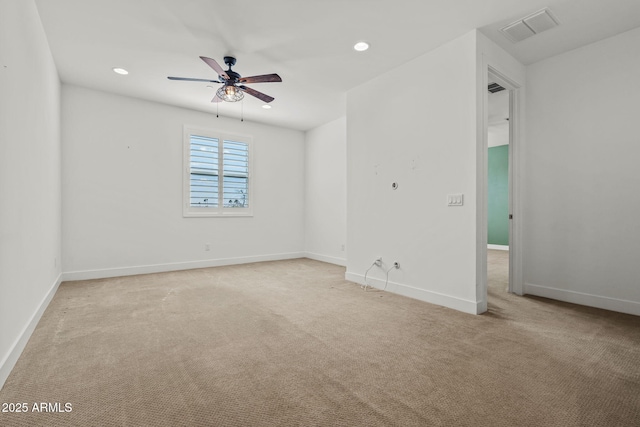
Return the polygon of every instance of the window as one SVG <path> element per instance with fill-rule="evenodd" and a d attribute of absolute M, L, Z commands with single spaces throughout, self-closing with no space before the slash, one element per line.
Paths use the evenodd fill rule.
<path fill-rule="evenodd" d="M 183 213 L 184 217 L 221 216 L 248 216 L 252 214 L 253 194 L 251 188 L 251 137 L 225 134 L 209 130 L 191 128 L 185 126 L 184 133 L 184 204 Z"/>

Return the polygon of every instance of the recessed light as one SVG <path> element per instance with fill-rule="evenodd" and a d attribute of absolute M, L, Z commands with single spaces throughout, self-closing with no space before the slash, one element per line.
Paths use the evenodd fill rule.
<path fill-rule="evenodd" d="M 116 67 L 112 69 L 115 73 L 123 75 L 127 75 L 129 72 L 125 69 Z"/>
<path fill-rule="evenodd" d="M 265 104 L 261 106 L 263 107 L 262 108 L 266 109 L 270 109 L 272 108 L 271 105 Z"/>
<path fill-rule="evenodd" d="M 365 51 L 369 48 L 369 44 L 363 41 L 360 41 L 355 44 L 353 48 L 357 51 Z"/>
<path fill-rule="evenodd" d="M 211 85 L 207 85 L 206 88 L 211 89 L 216 89 Z"/>

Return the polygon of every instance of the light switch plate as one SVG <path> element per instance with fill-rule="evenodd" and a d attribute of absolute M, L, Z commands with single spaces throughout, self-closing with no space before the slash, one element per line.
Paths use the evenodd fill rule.
<path fill-rule="evenodd" d="M 461 194 L 451 194 L 447 195 L 447 205 L 450 206 L 463 206 L 464 199 L 463 194 L 459 193 Z"/>

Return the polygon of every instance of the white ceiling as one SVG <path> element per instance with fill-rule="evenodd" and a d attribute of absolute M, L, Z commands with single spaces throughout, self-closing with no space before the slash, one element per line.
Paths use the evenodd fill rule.
<path fill-rule="evenodd" d="M 552 12 L 559 21 L 559 26 L 517 43 L 512 43 L 497 30 L 525 15 L 514 15 L 506 19 L 497 20 L 493 24 L 480 28 L 481 32 L 490 38 L 522 63 L 528 65 L 549 57 L 577 48 L 640 26 L 640 0 L 549 0 L 547 5 Z"/>
<path fill-rule="evenodd" d="M 216 75 L 198 56 L 210 56 L 223 65 L 222 57 L 229 54 L 238 58 L 234 70 L 245 76 L 279 73 L 283 83 L 262 83 L 249 86 L 276 98 L 270 110 L 261 109 L 262 102 L 247 95 L 243 104 L 245 119 L 302 130 L 307 130 L 344 115 L 346 91 L 469 31 L 478 28 L 524 63 L 530 63 L 623 31 L 640 26 L 640 0 L 396 0 L 392 2 L 380 0 L 233 0 L 35 0 L 62 82 L 208 112 L 215 113 L 216 105 L 209 102 L 215 93 L 203 83 L 168 81 L 167 75 L 214 79 Z M 561 22 L 559 27 L 514 45 L 496 31 L 500 26 L 549 5 Z M 240 117 L 240 103 L 222 103 L 219 115 Z M 359 40 L 367 40 L 372 47 L 364 53 L 355 52 L 351 46 Z M 390 86 L 416 80 L 416 76 L 398 76 L 400 81 L 389 81 Z M 125 67 L 131 73 L 123 77 L 112 72 L 113 67 Z M 384 92 L 390 88 L 380 87 L 380 107 L 384 108 Z"/>

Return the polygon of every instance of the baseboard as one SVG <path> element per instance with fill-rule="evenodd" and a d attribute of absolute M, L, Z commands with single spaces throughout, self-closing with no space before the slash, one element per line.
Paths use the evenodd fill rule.
<path fill-rule="evenodd" d="M 608 310 L 613 311 L 640 316 L 640 303 L 632 301 L 613 298 L 596 295 L 561 289 L 553 288 L 526 283 L 525 286 L 525 294 L 538 296 L 566 302 Z"/>
<path fill-rule="evenodd" d="M 0 362 L 0 388 L 1 390 L 10 373 L 15 365 L 44 312 L 55 294 L 62 280 L 62 274 L 59 274 L 51 287 L 40 303 L 38 307 L 31 317 L 29 321 L 24 327 L 17 339 L 14 342 L 6 356 Z"/>
<path fill-rule="evenodd" d="M 462 299 L 448 295 L 409 286 L 391 281 L 389 281 L 386 288 L 386 291 L 430 303 L 454 309 L 463 312 L 471 314 L 478 314 L 482 313 L 482 301 L 477 302 Z M 349 281 L 364 285 L 364 275 L 346 272 L 345 279 Z M 367 276 L 367 283 L 368 285 L 377 289 L 383 289 L 385 284 L 385 280 L 374 278 Z"/>
<path fill-rule="evenodd" d="M 504 245 L 488 244 L 487 247 L 487 249 L 500 250 L 509 251 L 509 247 L 508 245 Z"/>
<path fill-rule="evenodd" d="M 90 270 L 74 271 L 63 273 L 63 281 L 87 280 L 105 278 L 135 275 L 204 268 L 260 262 L 281 260 L 288 259 L 302 258 L 307 255 L 302 252 L 294 252 L 290 253 L 283 253 L 233 258 L 224 258 L 205 260 L 183 262 L 159 264 L 114 268 Z"/>
<path fill-rule="evenodd" d="M 346 259 L 342 258 L 340 258 L 309 252 L 305 252 L 305 257 L 311 259 L 315 260 L 329 263 L 341 266 L 346 266 Z"/>

